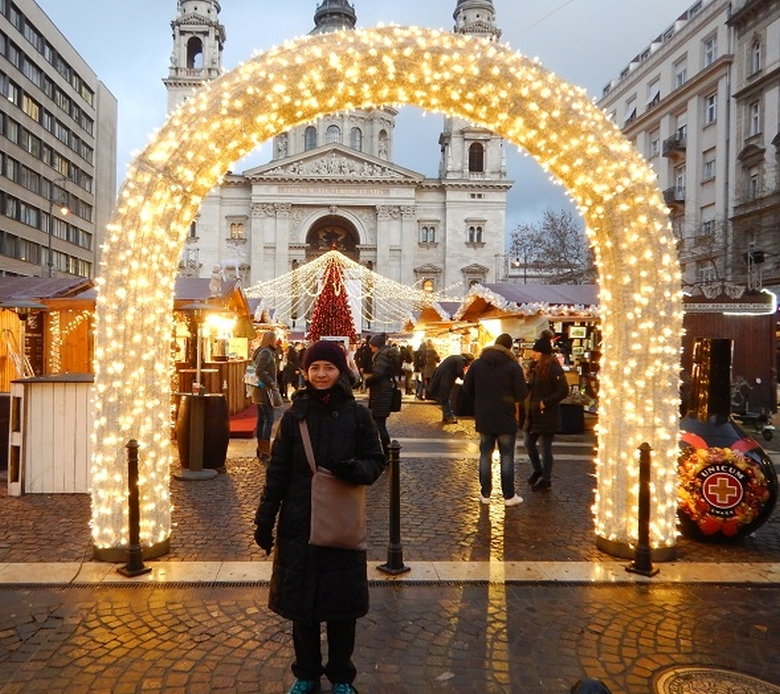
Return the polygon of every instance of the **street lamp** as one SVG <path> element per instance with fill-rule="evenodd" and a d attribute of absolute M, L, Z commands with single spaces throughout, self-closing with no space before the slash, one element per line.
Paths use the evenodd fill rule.
<path fill-rule="evenodd" d="M 50 186 L 48 199 L 49 205 L 48 236 L 48 253 L 47 257 L 48 265 L 48 276 L 50 279 L 53 275 L 53 244 L 54 218 L 53 214 L 55 201 L 55 191 L 58 183 L 64 183 L 69 180 L 68 177 L 63 175 L 56 178 L 50 182 Z M 66 204 L 62 204 L 60 208 L 60 213 L 64 216 L 68 215 L 69 209 Z"/>

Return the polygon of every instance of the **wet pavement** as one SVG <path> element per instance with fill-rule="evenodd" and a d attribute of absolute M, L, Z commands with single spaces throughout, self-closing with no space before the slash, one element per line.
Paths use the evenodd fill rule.
<path fill-rule="evenodd" d="M 496 489 L 490 506 L 478 503 L 476 438 L 471 420 L 442 426 L 439 409 L 430 404 L 410 403 L 389 421 L 390 435 L 401 442 L 402 532 L 403 559 L 413 569 L 398 580 L 378 576 L 373 568 L 386 559 L 388 536 L 387 475 L 369 490 L 371 613 L 358 623 L 357 686 L 361 692 L 565 692 L 583 675 L 600 678 L 616 693 L 662 692 L 762 694 L 780 691 L 780 518 L 776 513 L 754 536 L 728 547 L 679 539 L 676 562 L 657 565 L 659 576 L 649 579 L 625 572 L 626 563 L 596 549 L 590 508 L 593 498 L 592 433 L 557 438 L 553 489 L 547 493 L 531 493 L 525 484 L 530 465 L 518 447 L 517 486 L 526 503 L 505 510 Z M 290 683 L 291 642 L 288 624 L 266 609 L 269 561 L 252 543 L 252 520 L 263 480 L 263 468 L 252 457 L 253 441 L 233 440 L 225 472 L 209 482 L 172 481 L 173 523 L 170 553 L 155 563 L 153 578 L 129 581 L 118 576 L 111 565 L 91 561 L 87 495 L 31 495 L 11 499 L 0 491 L 0 692 L 284 692 Z"/>

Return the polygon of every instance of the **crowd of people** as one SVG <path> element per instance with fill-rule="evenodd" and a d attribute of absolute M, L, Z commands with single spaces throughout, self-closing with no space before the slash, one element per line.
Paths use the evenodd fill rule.
<path fill-rule="evenodd" d="M 553 465 L 552 442 L 560 426 L 560 403 L 569 392 L 564 372 L 553 353 L 553 334 L 546 330 L 534 344 L 525 370 L 516 355 L 513 338 L 504 332 L 475 358 L 471 353 L 449 355 L 442 361 L 431 339 L 416 348 L 393 344 L 384 333 L 369 337 L 352 352 L 342 341 L 321 340 L 306 348 L 299 341 L 284 346 L 274 331 L 266 331 L 255 340 L 252 361 L 261 384 L 252 388 L 252 399 L 258 406 L 257 428 L 258 458 L 267 464 L 266 480 L 255 517 L 255 543 L 274 559 L 268 607 L 292 622 L 295 681 L 288 693 L 297 694 L 319 691 L 322 674 L 330 680 L 333 693 L 352 694 L 357 671 L 351 658 L 355 647 L 356 620 L 368 612 L 367 554 L 361 546 L 322 545 L 311 541 L 313 470 L 323 469 L 349 487 L 364 487 L 378 480 L 388 462 L 388 418 L 400 400 L 400 391 L 440 405 L 443 425 L 457 422 L 456 414 L 473 415 L 479 439 L 479 467 L 480 503 L 490 504 L 493 484 L 492 455 L 497 446 L 500 458 L 500 483 L 503 503 L 508 509 L 524 502 L 515 489 L 515 442 L 520 430 L 533 469 L 527 481 L 534 491 L 550 490 Z M 275 388 L 291 404 L 283 411 L 271 446 L 275 413 L 272 392 Z M 320 636 L 322 622 L 326 624 L 327 661 L 323 664 Z M 367 407 L 355 401 L 354 390 L 368 390 Z"/>

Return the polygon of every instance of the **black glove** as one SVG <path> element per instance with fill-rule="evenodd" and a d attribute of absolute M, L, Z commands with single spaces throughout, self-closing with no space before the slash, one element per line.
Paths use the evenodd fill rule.
<path fill-rule="evenodd" d="M 255 528 L 254 538 L 257 545 L 266 552 L 266 556 L 270 555 L 274 544 L 272 529 L 259 525 Z"/>
<path fill-rule="evenodd" d="M 328 467 L 335 476 L 341 479 L 345 479 L 349 477 L 355 468 L 356 462 L 353 458 L 348 460 L 336 461 L 332 462 Z"/>

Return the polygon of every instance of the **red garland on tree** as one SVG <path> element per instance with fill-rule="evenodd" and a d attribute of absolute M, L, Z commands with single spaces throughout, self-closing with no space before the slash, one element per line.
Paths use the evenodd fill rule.
<path fill-rule="evenodd" d="M 316 300 L 312 311 L 308 337 L 313 341 L 319 340 L 322 336 L 335 337 L 348 337 L 351 343 L 356 343 L 358 339 L 355 329 L 345 285 L 343 268 L 337 261 L 334 253 L 332 258 L 328 259 L 323 276 L 321 290 Z"/>

